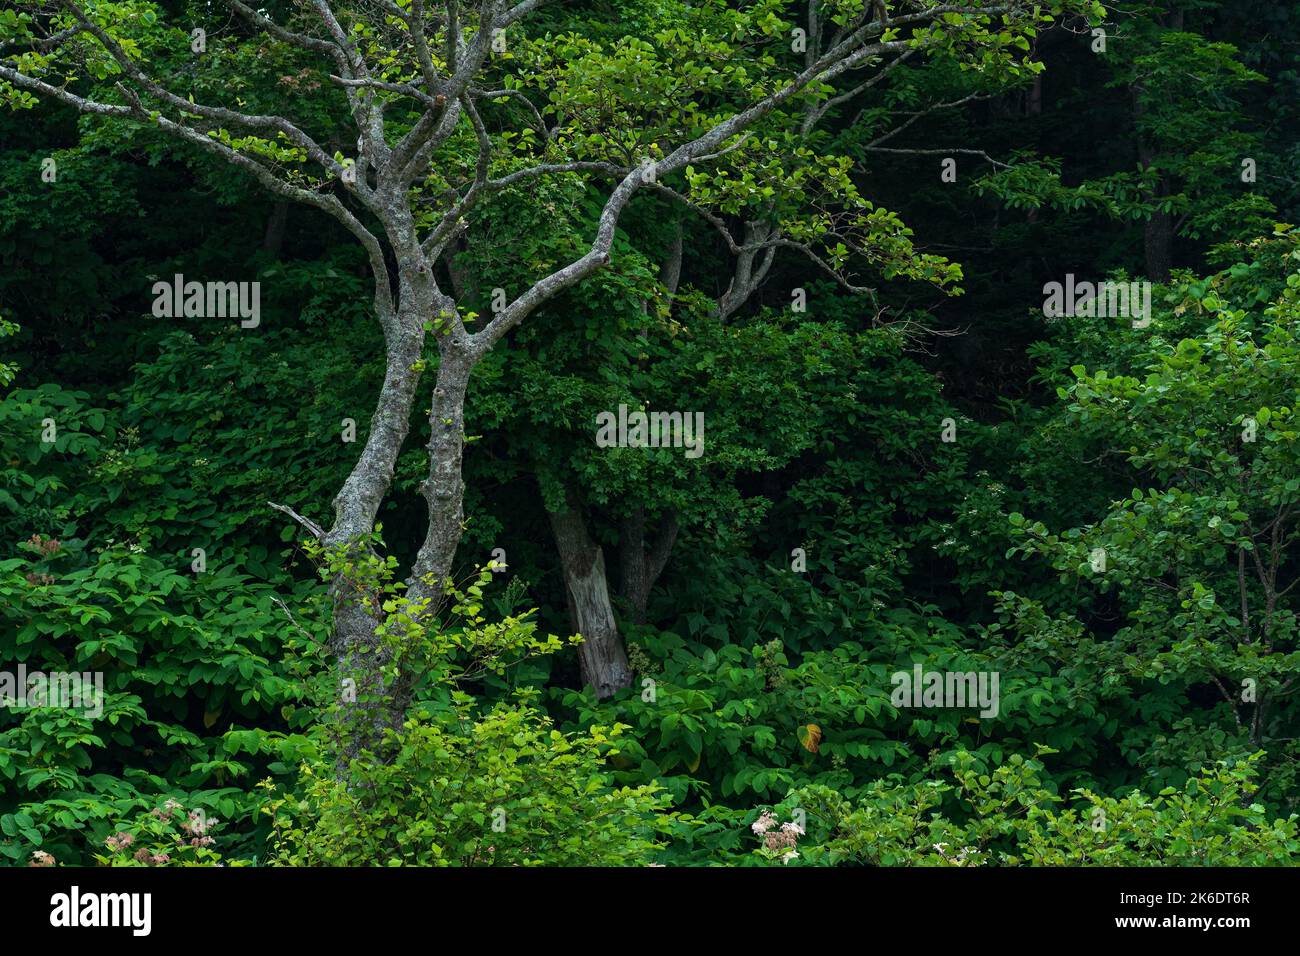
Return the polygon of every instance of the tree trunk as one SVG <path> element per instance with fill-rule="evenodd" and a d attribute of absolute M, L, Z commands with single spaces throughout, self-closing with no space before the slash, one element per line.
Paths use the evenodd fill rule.
<path fill-rule="evenodd" d="M 718 301 L 718 314 L 725 321 L 749 300 L 765 278 L 774 260 L 775 246 L 763 248 L 751 248 L 737 255 L 733 274 L 730 284 Z M 756 246 L 771 239 L 777 233 L 777 228 L 760 221 L 746 221 L 743 242 L 746 247 Z"/>
<path fill-rule="evenodd" d="M 678 533 L 677 517 L 670 512 L 664 519 L 657 536 L 648 554 L 645 547 L 645 509 L 638 504 L 622 523 L 620 538 L 620 551 L 622 576 L 621 593 L 630 605 L 632 616 L 637 623 L 645 623 L 650 592 L 665 567 Z"/>
<path fill-rule="evenodd" d="M 386 376 L 365 449 L 335 501 L 336 519 L 325 543 L 335 545 L 355 543 L 373 531 L 378 510 L 392 482 L 396 459 L 407 434 L 419 378 L 418 363 L 423 353 L 424 323 L 455 307 L 453 300 L 435 296 L 425 275 L 404 276 L 401 292 L 403 308 L 389 344 Z M 479 356 L 468 348 L 464 338 L 445 333 L 438 339 L 440 357 L 430 409 L 429 473 L 419 487 L 428 507 L 428 528 L 407 580 L 407 597 L 414 602 L 424 602 L 422 617 L 431 617 L 441 608 L 463 529 L 463 481 L 464 406 L 469 377 Z M 378 595 L 363 593 L 342 573 L 333 580 L 334 616 L 331 648 L 339 659 L 343 677 L 355 680 L 356 706 L 346 729 L 345 753 L 349 756 L 373 747 L 385 727 L 401 727 L 412 690 L 404 674 L 385 685 L 381 670 L 391 662 L 391 655 L 380 651 L 376 630 L 383 617 Z"/>
<path fill-rule="evenodd" d="M 623 642 L 618 630 L 610 600 L 603 550 L 589 535 L 582 515 L 571 498 L 564 511 L 548 513 L 562 565 L 570 614 L 576 629 L 583 639 L 578 649 L 582 682 L 595 688 L 598 699 L 604 699 L 631 685 L 632 676 Z"/>
<path fill-rule="evenodd" d="M 1144 248 L 1147 278 L 1154 283 L 1164 283 L 1169 281 L 1172 263 L 1173 219 L 1169 213 L 1156 211 L 1146 223 L 1144 234 Z M 1162 181 L 1151 198 L 1155 199 L 1167 194 L 1167 187 Z"/>
<path fill-rule="evenodd" d="M 272 211 L 264 235 L 262 246 L 263 251 L 269 253 L 274 260 L 279 258 L 286 229 L 289 206 L 288 200 L 281 200 L 272 203 Z"/>
<path fill-rule="evenodd" d="M 1167 212 L 1154 212 L 1144 225 L 1144 255 L 1147 278 L 1153 282 L 1162 283 L 1168 281 L 1172 265 L 1173 219 Z M 1157 160 L 1156 149 L 1143 134 L 1140 127 L 1136 131 L 1138 143 L 1138 159 L 1140 168 L 1147 169 Z M 1142 101 L 1145 91 L 1140 84 L 1134 84 L 1131 91 L 1135 121 L 1140 121 L 1146 111 Z M 1144 196 L 1147 202 L 1153 202 L 1169 193 L 1167 184 L 1161 178 L 1153 190 L 1147 191 Z"/>
<path fill-rule="evenodd" d="M 326 546 L 362 549 L 364 540 L 373 530 L 378 510 L 391 484 L 397 458 L 409 430 L 410 416 L 420 378 L 418 362 L 422 354 L 424 310 L 406 296 L 387 344 L 386 373 L 371 421 L 366 443 L 351 473 L 334 499 L 335 521 L 322 541 Z M 385 727 L 399 726 L 403 713 L 393 707 L 391 688 L 385 687 L 381 671 L 387 657 L 379 652 L 376 630 L 381 618 L 378 596 L 367 592 L 342 572 L 330 582 L 334 616 L 329 646 L 339 661 L 341 689 L 345 706 L 345 735 L 344 756 L 355 757 L 362 749 L 374 749 Z"/>
<path fill-rule="evenodd" d="M 464 437 L 464 407 L 469 378 L 476 360 L 465 348 L 449 339 L 442 339 L 441 356 L 430 412 L 429 474 L 419 487 L 427 505 L 428 527 L 408 580 L 408 598 L 427 601 L 426 616 L 436 613 L 445 597 L 453 562 L 463 531 L 463 507 L 464 485 L 462 469 Z"/>

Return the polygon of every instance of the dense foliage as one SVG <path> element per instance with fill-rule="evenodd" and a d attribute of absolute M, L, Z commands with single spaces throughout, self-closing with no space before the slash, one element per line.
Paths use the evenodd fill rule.
<path fill-rule="evenodd" d="M 1288 865 L 1300 855 L 1300 231 L 1287 224 L 1300 214 L 1300 9 L 1258 0 L 1155 0 L 1104 11 L 1091 2 L 1050 3 L 1000 19 L 966 13 L 904 31 L 916 49 L 862 90 L 815 85 L 776 109 L 723 154 L 677 172 L 627 207 L 606 266 L 548 300 L 474 368 L 465 401 L 464 532 L 435 614 L 402 581 L 425 539 L 432 378 L 422 384 L 373 535 L 342 549 L 305 531 L 329 512 L 364 443 L 387 364 L 365 249 L 321 212 L 269 193 L 241 169 L 139 121 L 89 115 L 0 77 L 0 419 L 0 670 L 93 673 L 103 684 L 97 707 L 0 706 L 0 860 L 9 865 Z M 576 167 L 486 197 L 474 233 L 438 264 L 469 327 L 586 247 L 610 185 L 599 166 L 633 167 L 773 91 L 803 64 L 789 37 L 810 24 L 808 3 L 580 1 L 514 24 L 491 77 L 504 92 L 455 129 L 438 172 L 413 187 L 416 211 L 475 178 L 480 135 L 501 138 L 496 175 L 542 160 Z M 341 158 L 353 150 L 327 70 L 291 45 L 216 19 L 198 1 L 81 2 L 132 56 L 206 98 L 300 118 Z M 70 68 L 36 42 L 67 14 L 0 9 L 0 64 L 121 103 L 120 63 L 87 47 Z M 261 321 L 151 315 L 154 282 L 179 274 L 261 283 Z M 703 454 L 676 447 L 601 447 L 594 422 L 618 407 L 703 414 Z M 1150 315 L 1044 314 L 1045 282 L 1151 282 Z M 608 695 L 588 685 L 576 650 L 592 620 L 575 599 L 579 582 L 609 614 L 632 678 Z M 402 711 L 386 715 L 331 641 L 342 593 L 378 621 L 369 653 Z M 996 675 L 995 705 L 934 706 L 899 697 L 899 675 Z M 211 137 L 262 158 L 306 190 L 333 189 L 289 140 L 222 129 Z M 412 82 L 413 50 L 358 26 L 353 40 L 391 86 Z M 877 6 L 900 18 L 932 4 L 823 2 L 811 6 L 830 30 Z M 259 9 L 308 30 L 307 6 L 276 0 Z M 191 55 L 190 23 L 213 24 L 203 56 Z M 446 362 L 432 338 L 419 354 L 420 369 Z M 336 2 L 349 16 L 386 3 Z"/>

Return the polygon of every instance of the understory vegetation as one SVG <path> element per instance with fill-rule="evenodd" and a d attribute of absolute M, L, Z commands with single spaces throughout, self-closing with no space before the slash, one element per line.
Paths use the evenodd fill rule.
<path fill-rule="evenodd" d="M 338 179 L 360 147 L 345 94 L 386 98 L 393 142 L 448 106 L 414 94 L 423 66 L 455 83 L 445 33 L 463 18 L 462 60 L 511 3 L 331 3 L 379 87 L 333 82 L 334 62 L 241 18 L 182 1 L 20 3 L 0 11 L 0 438 L 0 673 L 95 674 L 103 689 L 95 707 L 0 706 L 0 862 L 6 865 L 909 866 L 1292 865 L 1300 855 L 1300 254 L 1300 9 L 1253 0 L 1006 4 L 1009 12 L 924 15 L 935 3 L 566 1 L 512 19 L 471 85 L 444 98 L 467 104 L 420 174 L 393 191 L 446 248 L 407 273 L 402 231 L 384 218 L 385 167 L 359 160 L 361 190 Z M 790 45 L 796 29 L 819 55 L 882 9 L 901 22 L 865 33 L 885 46 L 675 165 L 673 149 L 789 83 L 815 56 Z M 607 259 L 494 331 L 533 284 L 585 255 L 615 186 L 645 155 L 665 165 L 621 210 Z M 258 320 L 153 314 L 154 283 L 178 276 L 260 284 Z M 601 416 L 621 409 L 701 415 L 700 450 L 596 441 Z M 149 119 L 149 109 L 337 204 L 380 237 L 378 263 L 350 228 Z M 1045 314 L 1046 283 L 1150 283 L 1150 314 Z M 348 523 L 348 497 L 376 428 L 400 431 L 371 522 Z M 289 117 L 319 136 L 322 158 L 287 134 L 202 113 L 202 103 Z M 258 13 L 329 46 L 315 4 L 273 1 Z M 408 344 L 411 397 L 385 424 L 383 397 Z M 200 105 L 171 104 L 110 54 L 115 49 Z M 537 163 L 571 166 L 484 190 L 462 209 L 450 198 Z M 125 108 L 144 96 L 144 117 L 90 113 L 50 89 Z M 466 354 L 463 413 L 441 393 Z M 968 674 L 972 695 L 954 706 L 942 684 Z M 492 332 L 485 349 L 456 351 L 459 333 Z M 101 30 L 43 42 L 84 19 Z M 211 24 L 201 56 L 189 38 L 195 23 Z M 411 24 L 427 14 L 430 55 Z"/>

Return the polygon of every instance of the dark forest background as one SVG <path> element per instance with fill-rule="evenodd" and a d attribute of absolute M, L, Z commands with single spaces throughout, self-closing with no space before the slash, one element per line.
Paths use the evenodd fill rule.
<path fill-rule="evenodd" d="M 233 168 L 141 130 L 93 122 L 52 104 L 0 113 L 0 316 L 16 325 L 0 346 L 15 375 L 0 398 L 0 662 L 104 672 L 109 699 L 100 718 L 40 711 L 0 713 L 0 859 L 141 863 L 136 849 L 214 835 L 192 851 L 235 862 L 994 863 L 1288 863 L 1297 851 L 1297 623 L 1300 355 L 1300 186 L 1300 7 L 1257 0 L 1172 0 L 1109 7 L 1104 54 L 1082 19 L 1043 32 L 1034 42 L 1043 73 L 990 87 L 870 145 L 953 77 L 921 65 L 810 137 L 813 152 L 849 156 L 858 192 L 905 222 L 917 249 L 960 265 L 959 294 L 909 277 L 873 276 L 873 297 L 850 294 L 796 256 L 776 255 L 756 294 L 724 322 L 695 306 L 725 296 L 733 258 L 711 229 L 647 203 L 628 212 L 612 267 L 546 306 L 475 371 L 467 404 L 466 535 L 457 556 L 466 631 L 533 610 L 538 635 L 577 632 L 547 501 L 566 500 L 608 568 L 608 594 L 636 679 L 608 700 L 583 687 L 571 646 L 429 689 L 399 765 L 373 771 L 374 805 L 335 785 L 322 689 L 329 684 L 320 560 L 271 500 L 322 521 L 360 446 L 339 438 L 346 418 L 363 438 L 384 367 L 362 250 L 322 214 L 270 198 Z M 466 251 L 484 281 L 465 295 L 487 312 L 491 290 L 588 226 L 598 205 L 561 183 L 495 215 L 490 240 Z M 706 455 L 596 448 L 593 416 L 622 402 L 705 412 Z M 261 325 L 152 316 L 152 283 L 179 274 L 261 282 Z M 1067 276 L 1153 282 L 1153 320 L 1043 316 L 1043 285 Z M 925 669 L 1000 673 L 1000 714 L 894 707 L 891 673 Z M 385 553 L 407 565 L 425 532 L 419 488 L 429 425 L 419 408 L 381 521 Z M 598 36 L 636 18 L 634 2 L 566 3 L 562 24 Z M 665 259 L 681 237 L 675 305 L 647 307 Z M 269 63 L 248 85 L 309 83 Z M 478 578 L 498 548 L 506 568 Z"/>

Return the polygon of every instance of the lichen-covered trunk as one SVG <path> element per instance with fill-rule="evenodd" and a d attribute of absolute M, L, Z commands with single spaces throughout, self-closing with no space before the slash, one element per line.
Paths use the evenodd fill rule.
<path fill-rule="evenodd" d="M 561 561 L 570 613 L 575 628 L 584 640 L 577 648 L 583 684 L 593 687 L 599 699 L 605 699 L 631 684 L 632 676 L 623 642 L 614 617 L 602 548 L 589 536 L 582 514 L 571 501 L 563 511 L 548 513 Z"/>
<path fill-rule="evenodd" d="M 444 338 L 431 403 L 428 477 L 420 484 L 428 509 L 428 528 L 407 582 L 407 598 L 425 602 L 425 617 L 434 615 L 441 605 L 462 531 L 464 484 L 462 474 L 465 396 L 475 357 Z M 376 631 L 382 620 L 381 597 L 364 591 L 343 572 L 332 580 L 333 616 L 331 648 L 339 660 L 342 690 L 352 692 L 352 700 L 345 699 L 341 755 L 347 759 L 367 749 L 374 751 L 385 729 L 401 727 L 409 701 L 410 687 L 402 674 L 386 683 L 381 672 L 393 656 L 381 647 Z M 389 349 L 387 372 L 366 447 L 335 502 L 336 522 L 326 538 L 326 544 L 358 546 L 373 530 L 378 510 L 392 482 L 396 459 L 406 436 L 419 379 L 418 364 L 423 346 L 422 326 L 431 309 L 423 300 L 411 327 L 416 331 Z"/>
<path fill-rule="evenodd" d="M 453 562 L 463 531 L 463 508 L 464 484 L 462 471 L 464 436 L 464 406 L 467 387 L 476 357 L 444 339 L 430 412 L 429 471 L 419 488 L 426 502 L 428 519 L 427 530 L 408 579 L 407 596 L 414 601 L 426 601 L 425 616 L 435 615 L 445 597 Z"/>
<path fill-rule="evenodd" d="M 419 303 L 408 302 L 398 317 L 398 323 L 387 344 L 385 376 L 361 454 L 334 501 L 335 521 L 322 542 L 327 546 L 364 551 L 367 537 L 373 532 L 377 513 L 391 484 L 397 458 L 409 430 L 410 417 L 421 376 L 418 363 L 424 346 L 423 317 Z M 395 713 L 380 671 L 387 658 L 379 649 L 376 629 L 380 621 L 379 598 L 341 572 L 330 581 L 333 615 L 330 646 L 339 663 L 339 698 L 344 718 L 342 753 L 349 758 L 376 745 L 385 727 L 398 726 L 402 715 Z"/>

